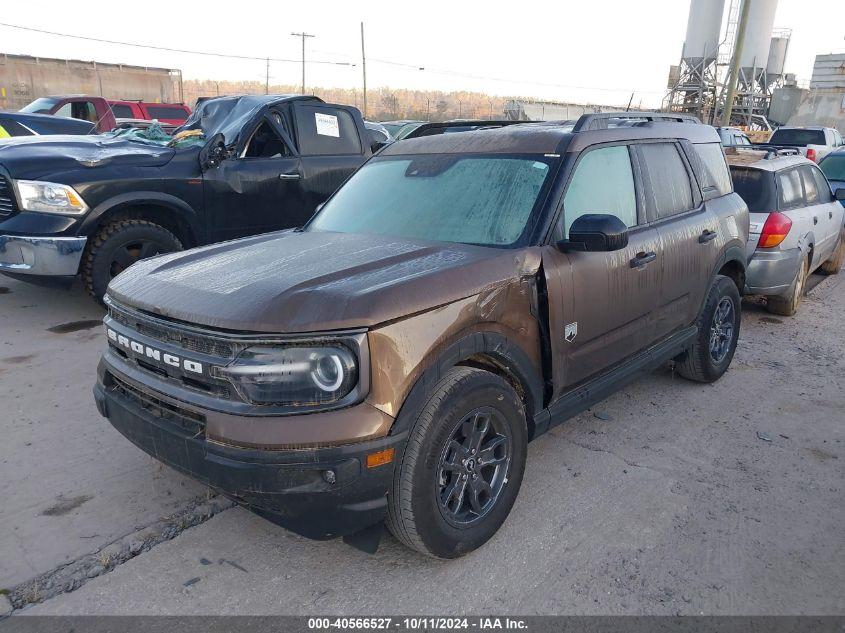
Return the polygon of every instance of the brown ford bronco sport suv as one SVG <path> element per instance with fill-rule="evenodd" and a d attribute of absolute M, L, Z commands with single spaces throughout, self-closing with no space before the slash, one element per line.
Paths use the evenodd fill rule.
<path fill-rule="evenodd" d="M 717 380 L 730 364 L 738 338 L 749 220 L 746 205 L 734 192 L 716 129 L 684 117 L 647 113 L 584 115 L 575 125 L 533 124 L 402 141 L 389 146 L 358 170 L 304 227 L 155 257 L 138 263 L 112 281 L 108 291 L 107 342 L 94 391 L 99 410 L 126 437 L 159 460 L 219 490 L 267 519 L 310 538 L 342 537 L 366 551 L 375 549 L 384 521 L 401 543 L 435 557 L 453 558 L 483 545 L 505 521 L 520 488 L 527 457 L 527 442 L 671 358 L 681 376 L 704 382 Z"/>

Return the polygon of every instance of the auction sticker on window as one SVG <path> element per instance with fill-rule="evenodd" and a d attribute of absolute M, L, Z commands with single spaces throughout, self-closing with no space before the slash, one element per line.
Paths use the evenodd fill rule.
<path fill-rule="evenodd" d="M 316 130 L 317 134 L 326 136 L 339 137 L 339 126 L 338 119 L 336 116 L 319 113 L 315 113 Z"/>

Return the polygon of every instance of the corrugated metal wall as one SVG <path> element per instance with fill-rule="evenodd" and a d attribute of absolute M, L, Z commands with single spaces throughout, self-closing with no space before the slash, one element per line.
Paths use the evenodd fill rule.
<path fill-rule="evenodd" d="M 92 62 L 0 54 L 0 109 L 16 110 L 41 96 L 69 94 L 86 94 L 115 99 L 129 99 L 153 102 L 181 102 L 181 72 L 177 70 L 108 64 Z"/>

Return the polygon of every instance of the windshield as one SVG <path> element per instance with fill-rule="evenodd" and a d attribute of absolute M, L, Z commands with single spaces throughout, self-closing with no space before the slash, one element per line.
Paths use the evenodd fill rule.
<path fill-rule="evenodd" d="M 825 145 L 825 136 L 823 130 L 796 129 L 779 129 L 774 132 L 770 140 L 771 144 L 791 145 L 804 146 L 810 144 Z"/>
<path fill-rule="evenodd" d="M 403 123 L 383 123 L 381 124 L 393 137 L 405 124 Z"/>
<path fill-rule="evenodd" d="M 20 109 L 19 112 L 36 113 L 36 114 L 43 113 L 49 113 L 50 109 L 60 100 L 53 98 L 43 97 L 37 99 Z"/>
<path fill-rule="evenodd" d="M 404 138 L 413 131 L 425 123 L 423 122 L 414 122 L 412 123 L 408 123 L 404 125 L 393 135 L 396 140 L 399 140 Z"/>
<path fill-rule="evenodd" d="M 551 167 L 550 159 L 540 156 L 464 155 L 442 154 L 375 158 L 365 165 L 329 200 L 320 212 L 309 224 L 306 230 L 377 234 L 408 238 L 496 246 L 516 245 L 528 226 L 532 213 L 539 204 Z"/>
<path fill-rule="evenodd" d="M 845 154 L 833 154 L 827 156 L 821 163 L 819 166 L 821 170 L 827 178 L 828 180 L 845 181 Z"/>

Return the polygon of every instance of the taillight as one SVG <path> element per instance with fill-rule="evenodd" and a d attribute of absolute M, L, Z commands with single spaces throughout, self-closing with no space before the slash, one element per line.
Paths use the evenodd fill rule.
<path fill-rule="evenodd" d="M 817 154 L 816 150 L 812 148 L 808 148 L 806 154 L 806 158 L 814 162 L 816 162 L 817 158 Z"/>
<path fill-rule="evenodd" d="M 769 248 L 777 246 L 782 243 L 790 231 L 792 224 L 791 218 L 779 212 L 771 212 L 764 224 L 757 246 L 759 248 Z"/>

